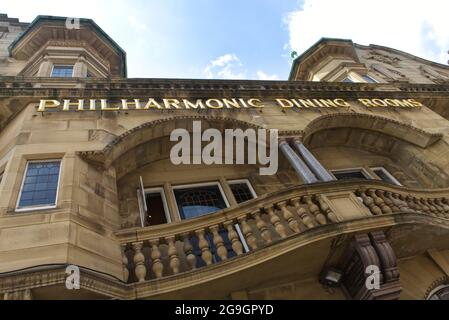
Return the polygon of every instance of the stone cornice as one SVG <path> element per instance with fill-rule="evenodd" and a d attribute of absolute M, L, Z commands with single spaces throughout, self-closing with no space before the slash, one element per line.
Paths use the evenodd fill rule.
<path fill-rule="evenodd" d="M 214 97 L 250 94 L 254 96 L 273 96 L 284 97 L 293 96 L 316 97 L 337 96 L 341 97 L 350 96 L 355 98 L 360 97 L 408 97 L 442 95 L 448 96 L 449 92 L 449 85 L 443 84 L 420 84 L 398 83 L 381 84 L 359 83 L 341 83 L 294 81 L 229 80 L 177 79 L 81 79 L 75 78 L 64 80 L 63 85 L 81 86 L 81 88 L 57 88 L 61 83 L 61 79 L 49 78 L 0 77 L 0 97 L 40 97 L 44 98 L 55 97 L 79 98 L 100 97 L 144 97 L 161 95 L 166 96 L 180 96 L 209 95 L 214 92 Z M 44 82 L 47 88 L 36 88 Z M 55 87 L 51 87 L 53 83 Z"/>

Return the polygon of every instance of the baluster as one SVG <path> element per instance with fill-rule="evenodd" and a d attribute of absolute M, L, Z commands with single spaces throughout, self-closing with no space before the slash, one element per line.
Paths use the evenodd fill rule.
<path fill-rule="evenodd" d="M 395 213 L 400 211 L 399 207 L 398 207 L 396 202 L 392 195 L 392 193 L 388 191 L 378 190 L 378 194 L 391 209 L 393 213 L 394 212 Z"/>
<path fill-rule="evenodd" d="M 409 195 L 398 194 L 398 198 L 401 202 L 402 203 L 401 210 L 406 213 L 422 213 L 420 210 L 420 209 L 413 200 L 413 198 Z"/>
<path fill-rule="evenodd" d="M 187 232 L 187 234 L 183 234 L 184 250 L 186 257 L 188 263 L 192 271 L 196 269 L 197 259 L 193 251 L 193 247 L 190 242 L 189 237 L 190 236 Z"/>
<path fill-rule="evenodd" d="M 391 214 L 392 212 L 391 208 L 388 207 L 383 200 L 383 199 L 378 196 L 377 195 L 374 189 L 369 189 L 368 192 L 369 196 L 373 199 L 375 204 L 380 208 L 381 208 L 383 214 Z"/>
<path fill-rule="evenodd" d="M 161 261 L 161 253 L 159 249 L 159 240 L 151 240 L 150 243 L 152 249 L 151 251 L 152 265 L 153 263 L 152 269 L 158 279 L 163 277 L 163 271 L 164 267 Z"/>
<path fill-rule="evenodd" d="M 207 265 L 212 265 L 213 260 L 213 256 L 210 250 L 208 241 L 206 240 L 205 235 L 205 229 L 201 229 L 196 231 L 196 235 L 198 236 L 199 242 L 199 247 L 201 250 L 202 254 L 202 258 Z"/>
<path fill-rule="evenodd" d="M 425 204 L 428 206 L 433 215 L 440 217 L 440 213 L 438 209 L 434 204 L 432 200 L 433 199 L 426 198 L 428 199 L 423 199 Z"/>
<path fill-rule="evenodd" d="M 286 238 L 287 236 L 287 232 L 285 228 L 282 224 L 280 219 L 278 215 L 276 214 L 273 206 L 269 206 L 264 208 L 264 210 L 269 214 L 271 224 L 273 225 L 276 231 L 282 238 Z"/>
<path fill-rule="evenodd" d="M 446 218 L 449 213 L 449 204 L 448 206 L 445 202 L 445 198 L 439 198 L 441 199 L 437 199 L 439 203 L 442 207 Z"/>
<path fill-rule="evenodd" d="M 295 233 L 299 233 L 300 231 L 299 223 L 298 222 L 294 217 L 293 215 L 287 207 L 287 201 L 284 201 L 277 204 L 278 207 L 281 211 L 283 213 L 283 217 L 287 222 L 289 226 Z"/>
<path fill-rule="evenodd" d="M 272 237 L 271 232 L 268 228 L 266 222 L 262 219 L 260 209 L 258 209 L 251 214 L 251 216 L 255 219 L 256 225 L 262 237 L 268 245 L 272 243 Z"/>
<path fill-rule="evenodd" d="M 122 265 L 124 278 L 124 282 L 127 283 L 129 279 L 129 271 L 128 267 L 129 261 L 126 252 L 127 248 L 127 244 L 123 244 L 121 245 L 122 253 Z"/>
<path fill-rule="evenodd" d="M 375 204 L 373 199 L 367 194 L 365 189 L 361 189 L 356 192 L 362 197 L 363 202 L 366 207 L 368 207 L 372 214 L 377 216 L 382 214 L 382 210 L 376 205 Z"/>
<path fill-rule="evenodd" d="M 224 240 L 223 239 L 219 233 L 219 226 L 213 226 L 209 229 L 212 231 L 213 238 L 213 242 L 216 248 L 217 254 L 220 258 L 222 262 L 223 261 L 227 260 L 227 253 L 228 255 L 227 249 L 224 244 Z"/>
<path fill-rule="evenodd" d="M 424 213 L 434 216 L 437 216 L 431 210 L 429 206 L 426 203 L 424 199 L 425 198 L 415 198 L 416 200 L 420 205 Z"/>
<path fill-rule="evenodd" d="M 147 269 L 145 265 L 145 257 L 142 251 L 143 246 L 143 242 L 134 242 L 136 243 L 132 243 L 132 246 L 134 251 L 134 255 L 133 259 L 135 266 L 135 274 L 139 282 L 144 282 L 146 277 Z"/>
<path fill-rule="evenodd" d="M 243 246 L 240 240 L 238 233 L 235 231 L 233 222 L 227 222 L 225 225 L 226 230 L 227 228 L 228 233 L 228 237 L 231 242 L 233 251 L 238 255 L 244 254 L 243 253 Z"/>
<path fill-rule="evenodd" d="M 245 238 L 248 245 L 252 250 L 256 250 L 258 248 L 257 241 L 257 240 L 250 226 L 247 222 L 247 218 L 246 216 L 238 219 L 239 223 L 241 227 L 241 230 Z"/>
<path fill-rule="evenodd" d="M 327 217 L 330 221 L 334 223 L 338 223 L 339 222 L 337 217 L 333 211 L 331 209 L 327 203 L 323 198 L 322 196 L 317 196 L 317 200 L 321 209 L 322 213 L 323 211 Z"/>
<path fill-rule="evenodd" d="M 179 271 L 180 264 L 180 260 L 178 256 L 178 252 L 176 246 L 176 241 L 175 237 L 170 237 L 166 239 L 168 244 L 168 249 L 169 265 L 173 272 L 173 274 L 178 274 L 180 270 Z"/>
<path fill-rule="evenodd" d="M 306 210 L 302 205 L 301 207 L 301 198 L 292 198 L 291 201 L 297 212 L 297 213 L 301 220 L 304 225 L 309 229 L 313 228 L 315 226 L 312 219 L 309 215 Z"/>
<path fill-rule="evenodd" d="M 320 225 L 326 225 L 327 223 L 326 218 L 321 212 L 318 206 L 315 204 L 313 202 L 312 196 L 306 196 L 305 199 L 308 206 L 308 208 L 312 215 L 313 215 Z"/>

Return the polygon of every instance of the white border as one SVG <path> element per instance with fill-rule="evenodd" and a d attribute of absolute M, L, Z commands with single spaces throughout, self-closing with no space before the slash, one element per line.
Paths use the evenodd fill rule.
<path fill-rule="evenodd" d="M 66 64 L 68 65 L 62 64 L 52 64 L 52 69 L 50 74 L 50 78 L 73 78 L 74 72 L 74 65 Z M 60 67 L 72 67 L 72 73 L 71 77 L 59 77 L 53 76 L 53 73 L 55 66 Z"/>
<path fill-rule="evenodd" d="M 187 219 L 183 219 L 180 213 L 180 209 L 179 209 L 175 193 L 174 191 L 176 190 L 190 188 L 194 188 L 210 186 L 218 186 L 219 189 L 226 206 L 228 209 L 230 206 L 230 204 L 224 192 L 220 182 L 211 182 L 207 183 L 202 183 L 190 184 L 186 185 L 172 186 L 172 190 L 173 196 L 175 200 L 176 206 L 180 220 L 183 221 L 189 220 L 194 218 Z M 219 209 L 217 212 L 220 211 Z M 209 213 L 212 214 L 214 213 Z"/>
<path fill-rule="evenodd" d="M 53 209 L 57 208 L 58 204 L 59 192 L 61 178 L 62 166 L 62 159 L 47 159 L 45 160 L 27 160 L 26 166 L 23 175 L 21 186 L 16 204 L 15 212 L 24 212 L 39 211 L 44 210 Z M 22 196 L 22 192 L 27 174 L 28 170 L 29 163 L 46 163 L 48 162 L 59 162 L 60 164 L 58 176 L 58 180 L 55 199 L 55 204 L 53 205 L 35 206 L 31 206 L 20 208 L 19 205 Z"/>
<path fill-rule="evenodd" d="M 372 167 L 374 168 L 370 168 L 376 176 L 376 178 L 380 179 L 380 180 L 389 183 L 386 181 L 382 180 L 380 176 L 379 177 L 375 171 L 376 170 L 384 171 L 382 172 L 387 175 L 393 182 L 395 184 L 399 186 L 403 186 L 402 185 L 388 170 L 383 167 Z"/>
<path fill-rule="evenodd" d="M 154 188 L 144 188 L 145 196 L 148 194 L 154 194 L 159 193 L 161 196 L 163 202 L 164 212 L 166 217 L 167 223 L 171 223 L 172 221 L 170 216 L 169 211 L 167 200 L 165 195 L 165 191 L 163 187 L 158 187 Z M 146 201 L 146 199 L 143 200 Z M 147 226 L 150 227 L 152 226 Z"/>
<path fill-rule="evenodd" d="M 258 197 L 253 187 L 252 186 L 251 182 L 247 179 L 240 179 L 238 180 L 232 180 L 228 181 L 229 186 L 230 185 L 241 184 L 246 184 L 248 187 L 250 191 L 253 196 L 253 199 L 257 199 Z"/>

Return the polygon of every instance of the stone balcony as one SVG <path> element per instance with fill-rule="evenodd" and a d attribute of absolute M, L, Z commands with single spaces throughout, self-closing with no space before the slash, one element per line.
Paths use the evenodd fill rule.
<path fill-rule="evenodd" d="M 272 272 L 281 277 L 284 263 L 278 258 L 287 252 L 338 235 L 372 231 L 403 224 L 438 225 L 445 228 L 449 228 L 449 190 L 412 190 L 375 181 L 359 182 L 337 182 L 299 186 L 263 196 L 237 207 L 228 209 L 214 214 L 182 222 L 152 227 L 123 230 L 116 233 L 123 250 L 124 275 L 126 282 L 135 287 L 142 296 L 158 296 L 203 282 L 215 280 L 255 266 L 276 258 L 279 268 Z"/>

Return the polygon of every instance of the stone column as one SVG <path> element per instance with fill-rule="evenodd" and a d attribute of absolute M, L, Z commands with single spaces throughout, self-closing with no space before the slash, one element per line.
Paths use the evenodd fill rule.
<path fill-rule="evenodd" d="M 294 143 L 300 155 L 308 166 L 316 176 L 317 177 L 322 181 L 327 182 L 336 180 L 327 170 L 315 157 L 302 143 L 300 140 L 296 139 Z"/>
<path fill-rule="evenodd" d="M 294 151 L 290 146 L 285 140 L 280 140 L 279 147 L 281 151 L 287 159 L 298 175 L 306 184 L 316 183 L 318 180 L 314 174 L 310 170 L 304 162 Z"/>
<path fill-rule="evenodd" d="M 53 64 L 49 61 L 48 56 L 45 56 L 39 67 L 38 74 L 37 72 L 37 77 L 50 77 L 51 75 Z"/>
<path fill-rule="evenodd" d="M 73 73 L 73 77 L 78 78 L 86 78 L 87 76 L 87 68 L 86 59 L 82 56 L 80 56 L 77 61 L 74 65 Z"/>

